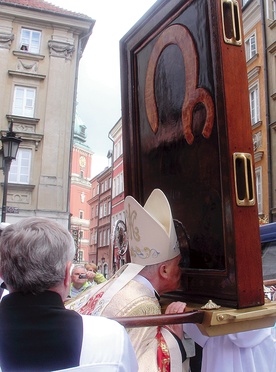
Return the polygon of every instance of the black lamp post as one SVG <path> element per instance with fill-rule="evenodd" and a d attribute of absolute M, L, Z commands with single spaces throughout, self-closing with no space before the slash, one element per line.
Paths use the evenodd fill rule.
<path fill-rule="evenodd" d="M 3 156 L 0 153 L 0 158 L 2 157 L 2 167 L 4 175 L 3 196 L 2 209 L 2 213 L 1 222 L 6 222 L 6 209 L 7 197 L 8 177 L 12 160 L 17 158 L 16 157 L 20 142 L 22 141 L 20 137 L 17 137 L 15 132 L 13 132 L 13 121 L 11 120 L 8 131 L 5 137 L 3 134 L 1 137 L 2 147 L 1 151 Z M 1 166 L 1 159 L 0 164 Z"/>

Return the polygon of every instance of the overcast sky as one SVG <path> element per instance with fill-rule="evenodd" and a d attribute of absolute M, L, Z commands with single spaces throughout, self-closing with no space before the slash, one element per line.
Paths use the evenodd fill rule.
<path fill-rule="evenodd" d="M 119 41 L 157 0 L 60 0 L 49 0 L 47 1 L 65 9 L 70 10 L 88 15 L 96 21 L 94 28 L 86 47 L 80 63 L 77 102 L 78 100 L 77 112 L 87 128 L 87 144 L 94 153 L 92 168 L 92 177 L 102 171 L 107 164 L 107 160 L 106 156 L 109 149 L 112 149 L 112 143 L 108 136 L 109 131 L 121 117 L 120 76 L 119 45 Z"/>

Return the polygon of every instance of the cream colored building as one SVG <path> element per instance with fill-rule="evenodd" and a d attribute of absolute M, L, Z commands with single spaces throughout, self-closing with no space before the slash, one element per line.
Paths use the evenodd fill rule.
<path fill-rule="evenodd" d="M 9 178 L 7 201 L 7 206 L 18 208 L 19 214 L 7 214 L 6 221 L 11 222 L 29 216 L 41 216 L 54 218 L 68 227 L 70 210 L 69 205 L 71 158 L 75 110 L 78 68 L 80 58 L 93 29 L 95 21 L 87 16 L 64 10 L 41 0 L 17 0 L 13 1 L 0 1 L 0 127 L 2 134 L 7 131 L 9 122 L 13 120 L 13 129 L 22 139 L 16 161 L 12 162 Z M 4 179 L 1 171 L 0 181 Z"/>
<path fill-rule="evenodd" d="M 265 36 L 266 45 L 265 43 L 267 74 L 267 81 L 266 81 L 268 93 L 267 115 L 269 124 L 269 132 L 271 147 L 269 160 L 270 160 L 271 177 L 270 188 L 271 195 L 270 199 L 271 213 L 271 222 L 276 222 L 276 0 L 263 0 Z"/>
<path fill-rule="evenodd" d="M 253 139 L 258 208 L 260 223 L 272 222 L 276 221 L 276 155 L 276 49 L 276 0 L 242 0 L 244 39 L 246 51 L 249 93 L 250 109 Z"/>

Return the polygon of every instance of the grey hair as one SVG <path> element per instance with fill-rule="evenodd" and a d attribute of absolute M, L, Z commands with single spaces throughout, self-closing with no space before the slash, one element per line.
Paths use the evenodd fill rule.
<path fill-rule="evenodd" d="M 75 247 L 73 238 L 67 229 L 57 222 L 46 218 L 34 217 L 30 217 L 22 220 L 5 228 L 0 239 L 0 273 L 5 283 L 16 291 L 36 294 L 57 286 L 65 279 L 66 264 L 73 259 L 75 252 Z"/>
<path fill-rule="evenodd" d="M 141 271 L 140 274 L 143 276 L 151 278 L 155 276 L 156 275 L 161 264 L 165 263 L 163 262 L 161 263 L 159 263 L 145 266 Z"/>
<path fill-rule="evenodd" d="M 75 270 L 76 269 L 81 268 L 79 269 L 84 269 L 86 271 L 88 270 L 84 267 L 86 266 L 82 264 L 74 264 L 76 265 L 72 266 L 71 271 L 71 273 L 72 275 Z"/>

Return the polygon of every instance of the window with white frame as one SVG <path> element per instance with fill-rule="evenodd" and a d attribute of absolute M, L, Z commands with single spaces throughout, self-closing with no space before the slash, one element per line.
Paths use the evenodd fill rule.
<path fill-rule="evenodd" d="M 267 15 L 268 19 L 272 20 L 276 20 L 276 0 L 267 0 Z"/>
<path fill-rule="evenodd" d="M 258 213 L 261 214 L 263 213 L 263 206 L 262 189 L 262 167 L 257 167 L 255 171 L 256 179 L 256 191 L 258 207 Z"/>
<path fill-rule="evenodd" d="M 104 216 L 108 215 L 107 214 L 107 203 L 104 203 Z"/>
<path fill-rule="evenodd" d="M 116 183 L 117 181 L 115 177 L 113 180 L 112 196 L 114 198 L 116 195 Z"/>
<path fill-rule="evenodd" d="M 120 191 L 120 183 L 119 176 L 117 177 L 116 190 L 116 195 L 119 195 Z"/>
<path fill-rule="evenodd" d="M 110 215 L 111 211 L 111 203 L 112 202 L 108 201 L 108 215 Z"/>
<path fill-rule="evenodd" d="M 121 194 L 124 190 L 124 180 L 123 173 L 121 173 L 120 176 L 120 192 Z"/>
<path fill-rule="evenodd" d="M 82 250 L 79 250 L 78 255 L 79 262 L 82 262 L 83 261 L 84 253 Z"/>
<path fill-rule="evenodd" d="M 29 184 L 30 180 L 31 161 L 32 155 L 32 150 L 30 149 L 19 148 L 18 150 L 16 159 L 12 161 L 9 176 L 8 182 L 12 183 L 25 184 Z"/>
<path fill-rule="evenodd" d="M 107 245 L 106 244 L 106 230 L 104 230 L 103 233 L 103 246 Z"/>
<path fill-rule="evenodd" d="M 33 53 L 38 54 L 40 51 L 41 36 L 41 32 L 39 31 L 23 28 L 21 29 L 20 46 L 20 50 L 26 51 L 30 53 Z"/>
<path fill-rule="evenodd" d="M 99 247 L 103 246 L 102 245 L 102 239 L 103 235 L 102 230 L 99 234 Z"/>
<path fill-rule="evenodd" d="M 120 194 L 124 191 L 124 179 L 123 172 L 121 172 L 117 177 L 113 179 L 113 185 L 112 196 L 114 197 Z"/>
<path fill-rule="evenodd" d="M 116 160 L 121 154 L 121 139 L 117 141 L 115 145 L 114 154 L 114 160 Z"/>
<path fill-rule="evenodd" d="M 250 106 L 251 120 L 251 124 L 253 125 L 259 121 L 259 88 L 258 83 L 257 83 L 250 87 L 249 92 Z"/>
<path fill-rule="evenodd" d="M 102 218 L 103 216 L 103 207 L 101 204 L 100 209 L 100 213 L 99 218 Z"/>
<path fill-rule="evenodd" d="M 251 59 L 251 58 L 257 54 L 256 34 L 254 32 L 250 37 L 246 39 L 245 43 L 246 51 L 246 59 L 247 61 Z"/>
<path fill-rule="evenodd" d="M 15 86 L 14 91 L 13 105 L 12 112 L 13 115 L 30 117 L 34 117 L 35 100 L 36 94 L 36 90 L 37 89 L 28 87 L 20 86 Z"/>

